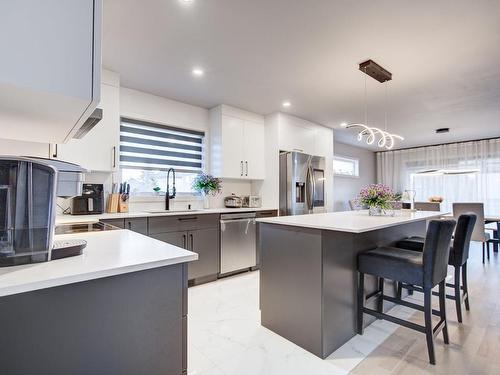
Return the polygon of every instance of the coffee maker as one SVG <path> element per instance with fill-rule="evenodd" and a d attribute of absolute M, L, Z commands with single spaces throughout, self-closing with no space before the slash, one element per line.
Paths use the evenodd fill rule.
<path fill-rule="evenodd" d="M 52 250 L 54 246 L 54 241 L 56 206 L 56 197 L 62 197 L 67 198 L 81 194 L 84 169 L 74 164 L 43 158 L 0 156 L 0 267 L 39 262 L 51 260 Z"/>
<path fill-rule="evenodd" d="M 77 215 L 102 214 L 104 207 L 104 197 L 103 184 L 88 184 L 83 184 L 82 196 L 74 197 L 71 201 L 71 215 Z"/>

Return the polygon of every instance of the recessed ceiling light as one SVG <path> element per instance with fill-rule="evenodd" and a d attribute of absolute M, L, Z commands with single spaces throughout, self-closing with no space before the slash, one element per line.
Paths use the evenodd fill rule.
<path fill-rule="evenodd" d="M 288 101 L 284 101 L 282 104 L 283 107 L 287 108 L 291 106 L 291 103 Z"/>
<path fill-rule="evenodd" d="M 202 76 L 204 75 L 204 71 L 202 69 L 198 68 L 194 68 L 192 71 L 192 74 L 195 76 Z"/>

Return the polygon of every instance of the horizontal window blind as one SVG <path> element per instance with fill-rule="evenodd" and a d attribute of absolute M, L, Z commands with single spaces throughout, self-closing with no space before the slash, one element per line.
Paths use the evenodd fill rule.
<path fill-rule="evenodd" d="M 202 173 L 203 167 L 204 132 L 186 130 L 168 126 L 124 118 L 122 118 L 120 129 L 120 164 L 121 168 L 148 170 L 165 170 L 173 168 L 180 172 L 197 173 Z"/>

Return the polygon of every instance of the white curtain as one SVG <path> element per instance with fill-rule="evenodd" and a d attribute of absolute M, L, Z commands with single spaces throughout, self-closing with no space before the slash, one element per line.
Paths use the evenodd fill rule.
<path fill-rule="evenodd" d="M 475 141 L 391 151 L 377 153 L 377 182 L 386 184 L 399 192 L 409 189 L 416 191 L 416 201 L 426 201 L 431 196 L 441 195 L 444 199 L 442 209 L 451 211 L 452 202 L 484 202 L 486 214 L 500 214 L 500 139 L 492 139 L 490 140 Z M 477 172 L 458 174 L 420 174 L 424 171 L 433 169 L 454 171 L 477 170 Z"/>

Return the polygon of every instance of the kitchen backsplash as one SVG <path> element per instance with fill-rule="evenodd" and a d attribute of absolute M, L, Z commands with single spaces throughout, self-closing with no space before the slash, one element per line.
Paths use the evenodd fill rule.
<path fill-rule="evenodd" d="M 252 194 L 252 185 L 250 181 L 243 181 L 227 179 L 222 179 L 222 193 L 214 197 L 210 197 L 210 208 L 220 208 L 224 207 L 224 197 L 234 194 L 239 195 L 248 195 Z M 129 211 L 140 211 L 160 209 L 164 208 L 164 196 L 156 197 L 131 197 L 129 204 Z M 85 183 L 95 183 L 104 184 L 105 198 L 110 191 L 114 179 L 118 178 L 116 174 L 100 172 L 93 172 L 85 174 Z M 203 208 L 203 198 L 194 196 L 188 196 L 180 194 L 170 202 L 173 204 L 173 209 L 187 209 L 190 204 L 192 209 L 199 209 Z M 58 199 L 59 208 L 57 213 L 61 213 L 70 206 L 70 199 Z"/>

